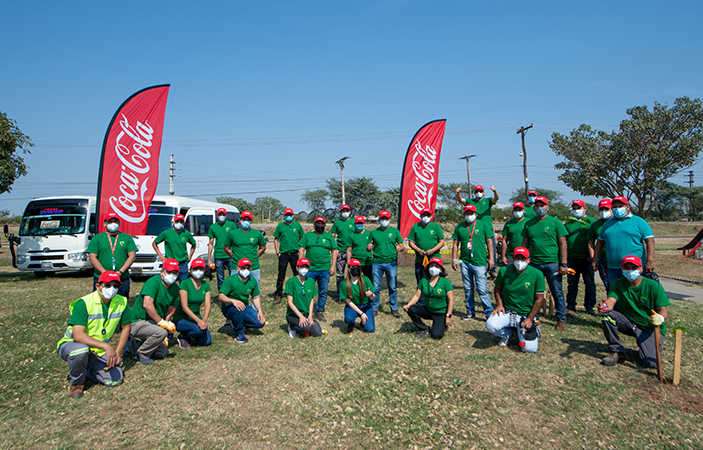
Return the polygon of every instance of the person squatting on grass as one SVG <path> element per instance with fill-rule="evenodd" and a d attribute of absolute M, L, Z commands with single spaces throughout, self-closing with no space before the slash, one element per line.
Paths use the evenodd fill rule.
<path fill-rule="evenodd" d="M 445 244 L 444 233 L 440 225 L 432 221 L 432 212 L 427 208 L 422 208 L 420 215 L 421 221 L 412 226 L 408 235 L 408 240 L 410 248 L 415 252 L 415 266 L 414 266 L 416 282 L 418 284 L 425 274 L 425 266 L 429 260 L 436 256 L 440 258 L 440 251 Z M 423 304 L 425 299 L 421 297 L 418 303 Z"/>
<path fill-rule="evenodd" d="M 500 338 L 499 345 L 503 347 L 508 346 L 511 336 L 517 336 L 519 345 L 524 352 L 535 353 L 538 349 L 539 328 L 536 322 L 537 316 L 544 300 L 545 283 L 542 272 L 529 265 L 530 259 L 529 251 L 523 247 L 517 247 L 513 253 L 513 264 L 501 268 L 495 281 L 494 295 L 497 305 L 491 316 L 486 320 L 486 327 L 491 333 Z"/>
<path fill-rule="evenodd" d="M 375 331 L 375 320 L 373 310 L 373 300 L 375 295 L 371 290 L 373 285 L 368 277 L 362 274 L 362 266 L 359 260 L 351 258 L 348 264 L 348 273 L 345 282 L 340 285 L 339 298 L 346 301 L 346 305 L 344 309 L 344 320 L 347 325 L 347 333 L 351 333 L 354 330 L 356 318 L 360 318 L 364 330 L 371 333 Z"/>
<path fill-rule="evenodd" d="M 206 267 L 203 259 L 197 258 L 192 261 L 189 278 L 180 283 L 180 301 L 176 308 L 173 318 L 176 329 L 180 333 L 176 340 L 181 348 L 189 348 L 192 343 L 202 346 L 209 346 L 213 341 L 207 324 L 211 308 L 211 288 L 209 282 L 202 282 Z M 204 314 L 200 314 L 201 306 L 204 307 Z"/>
<path fill-rule="evenodd" d="M 298 269 L 298 274 L 287 281 L 284 295 L 286 295 L 287 305 L 286 320 L 288 324 L 288 330 L 290 338 L 295 338 L 299 333 L 303 337 L 313 336 L 317 337 L 323 334 L 318 321 L 313 317 L 314 305 L 314 298 L 319 294 L 314 279 L 305 277 L 309 273 L 310 263 L 306 258 L 300 258 L 297 263 Z"/>
<path fill-rule="evenodd" d="M 245 328 L 259 329 L 265 326 L 266 321 L 262 311 L 259 286 L 256 279 L 251 276 L 252 263 L 248 259 L 244 258 L 238 261 L 237 273 L 227 278 L 223 284 L 218 297 L 219 301 L 223 304 L 221 308 L 223 315 L 231 322 L 235 335 L 235 342 L 240 343 L 249 342 L 245 335 Z M 254 307 L 250 305 L 249 297 Z"/>
<path fill-rule="evenodd" d="M 408 304 L 403 307 L 410 317 L 414 324 L 419 330 L 415 337 L 421 338 L 428 334 L 428 328 L 431 337 L 435 339 L 442 339 L 447 327 L 451 327 L 451 320 L 454 303 L 452 283 L 446 278 L 447 275 L 441 258 L 435 257 L 430 260 L 426 270 L 426 276 L 419 282 L 417 290 Z M 421 319 L 432 319 L 431 329 Z M 422 295 L 425 300 L 424 305 L 417 304 Z"/>
<path fill-rule="evenodd" d="M 121 284 L 120 273 L 112 271 L 103 271 L 100 275 L 94 292 L 72 302 L 69 308 L 70 316 L 64 337 L 57 343 L 57 351 L 60 357 L 69 364 L 70 376 L 70 385 L 68 396 L 72 398 L 78 398 L 83 396 L 86 377 L 104 385 L 113 386 L 120 384 L 123 380 L 123 373 L 121 367 L 121 353 L 126 344 L 130 334 L 131 324 L 135 319 L 125 297 L 117 294 Z M 116 350 L 109 344 L 119 324 L 122 328 Z"/>
<path fill-rule="evenodd" d="M 602 318 L 602 326 L 605 337 L 608 342 L 610 354 L 601 361 L 603 365 L 612 366 L 625 360 L 625 349 L 619 338 L 619 332 L 635 337 L 638 347 L 641 364 L 650 368 L 656 368 L 655 326 L 660 326 L 661 338 L 661 351 L 663 349 L 666 330 L 664 322 L 668 319 L 668 307 L 670 302 L 662 285 L 658 282 L 642 276 L 643 270 L 642 262 L 638 256 L 628 255 L 623 258 L 621 266 L 623 277 L 612 281 L 606 302 L 606 308 L 601 310 Z"/>

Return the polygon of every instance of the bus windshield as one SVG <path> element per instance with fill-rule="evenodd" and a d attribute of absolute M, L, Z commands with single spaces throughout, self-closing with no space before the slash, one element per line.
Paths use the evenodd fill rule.
<path fill-rule="evenodd" d="M 162 232 L 172 227 L 172 222 L 173 218 L 177 213 L 177 209 L 174 207 L 159 205 L 151 205 L 149 209 L 149 214 L 147 226 L 146 235 L 158 236 Z"/>
<path fill-rule="evenodd" d="M 56 205 L 47 206 L 28 206 L 21 221 L 19 233 L 20 236 L 74 235 L 84 233 L 86 228 L 87 209 L 81 206 L 67 205 Z"/>

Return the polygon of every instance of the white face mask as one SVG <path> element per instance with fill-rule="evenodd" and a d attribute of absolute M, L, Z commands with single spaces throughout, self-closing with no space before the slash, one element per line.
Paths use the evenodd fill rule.
<path fill-rule="evenodd" d="M 107 224 L 107 231 L 113 233 L 118 231 L 119 229 L 120 224 L 117 222 L 112 222 Z"/>
<path fill-rule="evenodd" d="M 341 215 L 342 218 L 346 220 L 347 219 L 350 217 L 350 212 L 342 212 Z"/>
<path fill-rule="evenodd" d="M 174 223 L 173 228 L 178 231 L 182 230 L 184 228 L 184 224 L 180 222 L 176 222 L 178 223 Z"/>
<path fill-rule="evenodd" d="M 482 199 L 484 197 L 484 193 L 482 192 L 476 192 L 474 195 L 475 198 L 478 199 Z"/>
<path fill-rule="evenodd" d="M 469 223 L 473 223 L 476 219 L 477 216 L 475 214 L 473 215 L 466 215 L 465 218 L 466 222 Z"/>
<path fill-rule="evenodd" d="M 422 224 L 426 224 L 430 223 L 431 219 L 431 217 L 429 216 L 425 216 L 421 217 Z"/>
<path fill-rule="evenodd" d="M 173 284 L 177 280 L 178 276 L 178 274 L 174 273 L 164 273 L 166 274 L 162 274 L 162 279 L 165 283 L 169 285 Z"/>
<path fill-rule="evenodd" d="M 118 291 L 118 288 L 113 286 L 107 285 L 106 285 L 102 288 L 101 293 L 102 295 L 105 299 L 110 300 L 115 297 Z"/>
<path fill-rule="evenodd" d="M 196 279 L 201 279 L 204 275 L 204 271 L 202 270 L 193 270 L 191 273 L 192 277 Z"/>
<path fill-rule="evenodd" d="M 634 270 L 622 270 L 622 273 L 625 278 L 630 281 L 635 281 L 640 276 L 640 272 L 639 268 Z"/>
<path fill-rule="evenodd" d="M 513 214 L 514 218 L 518 219 L 518 220 L 522 218 L 524 215 L 524 211 L 513 211 Z"/>
<path fill-rule="evenodd" d="M 303 276 L 305 277 L 307 274 L 309 270 L 309 269 L 305 267 L 301 267 L 299 268 L 298 269 L 298 273 Z"/>
<path fill-rule="evenodd" d="M 527 268 L 528 264 L 526 261 L 519 260 L 515 260 L 514 262 L 514 266 L 518 272 L 522 272 L 523 271 Z"/>
<path fill-rule="evenodd" d="M 251 271 L 248 269 L 241 269 L 240 268 L 239 273 L 243 278 L 248 278 L 250 275 Z"/>
<path fill-rule="evenodd" d="M 603 219 L 608 219 L 612 216 L 612 212 L 609 210 L 602 210 L 599 212 L 599 216 Z"/>
<path fill-rule="evenodd" d="M 380 225 L 382 228 L 386 228 L 390 225 L 390 221 L 386 219 L 382 219 L 384 220 L 380 220 Z"/>
<path fill-rule="evenodd" d="M 226 216 L 222 215 L 219 215 L 217 218 L 218 222 L 220 223 L 224 223 L 226 220 Z"/>
<path fill-rule="evenodd" d="M 572 216 L 578 219 L 582 218 L 585 214 L 585 210 L 583 209 L 572 209 L 571 214 L 572 212 Z"/>
<path fill-rule="evenodd" d="M 441 272 L 441 269 L 437 267 L 430 267 L 428 270 L 429 274 L 434 277 L 434 276 L 438 276 Z"/>

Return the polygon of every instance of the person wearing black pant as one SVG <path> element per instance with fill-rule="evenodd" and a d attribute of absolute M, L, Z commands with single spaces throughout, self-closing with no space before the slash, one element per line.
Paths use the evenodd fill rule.
<path fill-rule="evenodd" d="M 303 229 L 300 223 L 294 221 L 294 212 L 291 208 L 286 208 L 284 214 L 285 221 L 278 224 L 274 232 L 274 247 L 278 260 L 278 274 L 276 288 L 273 305 L 281 302 L 283 291 L 283 285 L 288 264 L 290 266 L 294 276 L 298 275 L 296 267 L 298 259 L 299 243 L 304 233 Z"/>
<path fill-rule="evenodd" d="M 408 304 L 403 307 L 419 331 L 415 336 L 419 338 L 423 337 L 429 333 L 433 339 L 442 339 L 447 327 L 451 326 L 451 314 L 454 304 L 452 283 L 446 278 L 447 275 L 441 258 L 435 257 L 430 260 L 426 269 L 426 278 L 422 279 L 418 285 L 418 289 Z M 422 319 L 432 319 L 432 326 L 428 327 Z M 424 296 L 425 304 L 421 306 L 418 302 L 421 296 Z"/>

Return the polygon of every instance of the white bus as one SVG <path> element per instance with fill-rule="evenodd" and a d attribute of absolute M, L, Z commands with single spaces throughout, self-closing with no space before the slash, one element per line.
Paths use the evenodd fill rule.
<path fill-rule="evenodd" d="M 89 196 L 64 196 L 43 198 L 30 201 L 24 211 L 19 230 L 19 242 L 16 249 L 16 267 L 22 271 L 32 271 L 38 277 L 61 271 L 72 271 L 92 269 L 85 251 L 96 230 L 95 197 Z M 179 213 L 185 215 L 185 228 L 194 235 L 196 242 L 196 251 L 193 257 L 200 257 L 207 260 L 208 234 L 209 228 L 215 219 L 217 209 L 224 207 L 227 211 L 227 219 L 239 224 L 239 212 L 235 206 L 183 197 L 155 195 L 149 208 L 149 218 L 145 235 L 133 236 L 138 249 L 136 260 L 131 269 L 132 275 L 151 275 L 159 272 L 162 264 L 153 250 L 152 243 L 158 234 L 171 227 L 173 217 Z M 164 253 L 163 242 L 159 248 Z"/>

